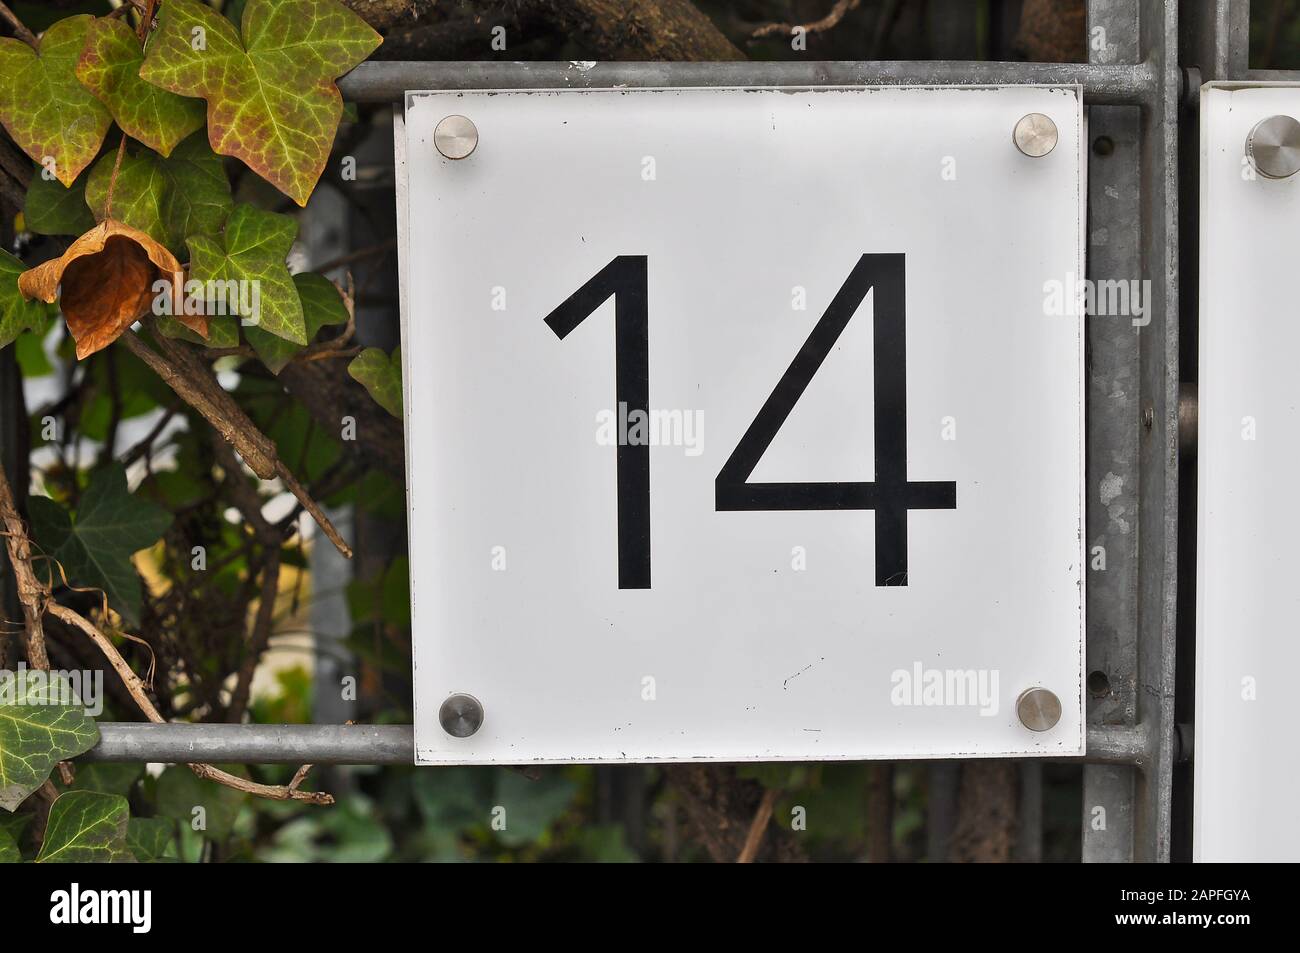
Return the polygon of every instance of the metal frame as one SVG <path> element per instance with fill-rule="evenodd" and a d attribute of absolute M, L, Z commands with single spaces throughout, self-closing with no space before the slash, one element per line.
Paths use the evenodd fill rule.
<path fill-rule="evenodd" d="M 1176 0 L 1088 0 L 1089 63 L 1079 64 L 956 62 L 552 63 L 375 62 L 363 64 L 339 83 L 347 100 L 398 103 L 409 89 L 529 88 L 683 86 L 1081 84 L 1090 122 L 1088 270 L 1095 278 L 1148 278 L 1152 281 L 1151 324 L 1136 331 L 1126 320 L 1091 319 L 1087 330 L 1090 356 L 1087 432 L 1088 547 L 1106 546 L 1107 570 L 1090 573 L 1087 595 L 1087 664 L 1091 677 L 1083 790 L 1083 859 L 1093 861 L 1170 860 L 1173 765 L 1191 756 L 1174 721 L 1179 480 L 1179 108 L 1195 100 L 1202 79 L 1300 80 L 1300 72 L 1248 69 L 1249 0 L 1185 0 L 1182 40 L 1189 68 L 1179 69 L 1179 6 Z M 410 764 L 413 760 L 412 726 L 130 724 L 101 724 L 101 741 L 86 757 L 106 761 L 240 761 L 253 763 Z M 1101 477 L 1113 473 L 1122 478 L 1121 494 L 1102 507 L 1096 491 Z M 1104 808 L 1105 824 L 1098 827 L 1096 807 Z"/>

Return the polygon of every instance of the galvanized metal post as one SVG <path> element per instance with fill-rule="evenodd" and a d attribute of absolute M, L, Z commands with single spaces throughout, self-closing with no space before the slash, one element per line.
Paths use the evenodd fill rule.
<path fill-rule="evenodd" d="M 1173 699 L 1176 622 L 1177 571 L 1179 342 L 1178 119 L 1182 82 L 1178 61 L 1178 10 L 1176 0 L 1143 0 L 1140 10 L 1140 55 L 1156 71 L 1156 93 L 1142 111 L 1141 161 L 1144 274 L 1151 279 L 1150 323 L 1140 334 L 1140 368 L 1144 426 L 1139 443 L 1139 564 L 1137 717 L 1149 733 L 1150 749 L 1136 783 L 1134 860 L 1166 862 L 1170 858 L 1171 788 L 1175 733 Z"/>
<path fill-rule="evenodd" d="M 1138 553 L 1140 391 L 1139 340 L 1143 331 L 1126 315 L 1095 315 L 1088 318 L 1087 468 L 1086 473 L 1087 636 L 1086 655 L 1087 722 L 1091 725 L 1135 725 L 1136 719 L 1139 566 Z M 1139 106 L 1092 106 L 1088 110 L 1088 278 L 1095 282 L 1147 277 L 1142 273 L 1142 247 Z M 1083 770 L 1082 859 L 1086 862 L 1124 862 L 1133 860 L 1135 769 L 1132 765 L 1087 765 Z M 1140 57 L 1138 0 L 1089 0 L 1086 34 L 1090 61 L 1097 63 L 1136 63 Z"/>

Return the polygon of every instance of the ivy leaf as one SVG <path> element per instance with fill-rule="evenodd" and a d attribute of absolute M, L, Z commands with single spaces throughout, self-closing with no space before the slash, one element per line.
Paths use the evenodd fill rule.
<path fill-rule="evenodd" d="M 239 31 L 220 14 L 195 0 L 167 0 L 160 12 L 158 29 L 145 57 L 139 77 L 176 94 L 207 99 L 209 140 L 218 153 L 235 156 L 297 203 L 304 206 L 326 164 L 343 109 L 342 98 L 333 81 L 363 61 L 383 40 L 359 17 L 336 0 L 247 0 Z"/>
<path fill-rule="evenodd" d="M 202 101 L 176 95 L 140 79 L 139 72 L 144 59 L 144 53 L 134 30 L 122 19 L 98 18 L 88 27 L 86 42 L 75 69 L 76 77 L 105 105 L 120 128 L 135 139 L 164 156 L 168 156 L 178 143 L 204 125 L 205 107 Z"/>
<path fill-rule="evenodd" d="M 234 311 L 266 332 L 300 345 L 307 343 L 303 304 L 285 262 L 297 233 L 298 224 L 292 217 L 262 210 L 240 203 L 230 215 L 219 241 L 205 235 L 192 235 L 187 242 L 191 255 L 191 279 L 201 281 L 210 289 L 221 290 L 226 301 L 216 303 L 216 310 Z"/>
<path fill-rule="evenodd" d="M 0 249 L 0 348 L 6 346 L 26 330 L 43 327 L 47 311 L 39 302 L 28 301 L 19 288 L 19 277 L 27 268 L 22 262 L 4 250 Z"/>
<path fill-rule="evenodd" d="M 198 778 L 187 766 L 177 764 L 169 767 L 159 776 L 156 789 L 156 805 L 159 816 L 175 819 L 186 826 L 191 825 L 201 807 L 205 826 L 203 832 L 206 838 L 218 843 L 224 842 L 231 834 L 236 820 L 248 797 L 245 793 Z M 247 777 L 248 771 L 241 766 L 217 766 L 240 777 Z"/>
<path fill-rule="evenodd" d="M 126 840 L 129 848 L 138 862 L 151 862 L 167 856 L 175 838 L 176 830 L 173 822 L 164 818 L 143 818 L 131 817 L 128 823 Z"/>
<path fill-rule="evenodd" d="M 51 806 L 43 843 L 35 862 L 46 863 L 128 862 L 134 859 L 127 845 L 129 806 L 127 800 L 120 796 L 84 791 L 73 791 L 61 795 Z"/>
<path fill-rule="evenodd" d="M 403 405 L 400 346 L 394 350 L 391 357 L 378 348 L 372 347 L 365 349 L 349 363 L 348 374 L 365 386 L 371 397 L 394 417 L 401 418 L 403 414 Z"/>
<path fill-rule="evenodd" d="M 37 234 L 50 235 L 79 235 L 94 226 L 95 220 L 87 204 L 86 195 L 86 177 L 80 176 L 70 187 L 66 187 L 55 179 L 47 178 L 38 170 L 31 179 L 25 198 L 23 213 L 27 229 Z"/>
<path fill-rule="evenodd" d="M 220 158 L 212 151 L 201 133 L 186 138 L 166 159 L 147 149 L 133 153 L 129 150 L 122 160 L 113 196 L 113 213 L 115 218 L 145 233 L 177 254 L 184 249 L 186 239 L 193 234 L 218 233 L 232 208 L 231 189 Z M 85 188 L 86 200 L 97 221 L 107 218 L 108 190 L 117 156 L 116 148 L 99 160 L 90 172 Z"/>
<path fill-rule="evenodd" d="M 0 864 L 13 863 L 21 863 L 21 854 L 17 844 L 8 831 L 0 830 Z"/>
<path fill-rule="evenodd" d="M 92 763 L 78 766 L 75 779 L 69 790 L 82 790 L 105 794 L 128 796 L 143 770 L 143 766 L 138 763 Z"/>
<path fill-rule="evenodd" d="M 336 287 L 322 275 L 311 273 L 303 273 L 292 276 L 303 310 L 306 340 L 312 342 L 322 327 L 346 322 L 348 318 L 347 309 Z M 263 362 L 273 373 L 278 374 L 302 348 L 258 327 L 248 327 L 244 330 L 248 341 Z"/>
<path fill-rule="evenodd" d="M 39 42 L 39 53 L 17 39 L 0 38 L 0 121 L 23 151 L 38 163 L 49 166 L 60 182 L 69 187 L 96 155 L 112 121 L 107 108 L 76 79 L 75 68 L 93 18 L 86 14 L 61 19 L 47 30 Z"/>
<path fill-rule="evenodd" d="M 22 683 L 13 672 L 0 673 L 0 807 L 12 812 L 29 795 L 46 781 L 57 763 L 85 752 L 98 741 L 99 733 L 94 721 L 86 713 L 66 679 L 57 674 L 37 679 L 30 670 Z"/>
<path fill-rule="evenodd" d="M 137 626 L 141 601 L 140 581 L 131 561 L 132 554 L 154 544 L 171 523 L 173 514 L 157 505 L 128 493 L 125 470 L 119 463 L 94 472 L 74 516 L 47 497 L 32 497 L 28 502 L 34 536 L 43 551 L 61 564 L 68 579 L 74 585 L 88 586 L 103 590 L 112 606 L 130 626 Z M 62 581 L 55 574 L 52 582 Z"/>

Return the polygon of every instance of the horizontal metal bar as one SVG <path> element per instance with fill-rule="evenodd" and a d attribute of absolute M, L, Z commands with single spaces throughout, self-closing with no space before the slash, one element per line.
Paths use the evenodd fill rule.
<path fill-rule="evenodd" d="M 100 723 L 100 742 L 84 756 L 87 760 L 118 762 L 221 762 L 263 764 L 412 764 L 414 760 L 414 737 L 411 725 L 274 725 L 252 724 Z"/>
<path fill-rule="evenodd" d="M 1089 763 L 1143 765 L 1148 760 L 1150 745 L 1150 732 L 1143 724 L 1128 726 L 1089 725 L 1087 732 L 1087 753 L 1084 760 Z"/>
<path fill-rule="evenodd" d="M 313 725 L 100 723 L 100 742 L 83 756 L 86 760 L 112 762 L 220 762 L 262 764 L 412 764 L 414 760 L 413 726 L 407 725 Z M 1089 726 L 1085 761 L 1097 763 L 1142 764 L 1148 755 L 1148 733 L 1141 727 Z"/>
<path fill-rule="evenodd" d="M 1158 89 L 1157 73 L 1149 64 L 1119 64 L 932 61 L 878 61 L 640 62 L 581 63 L 565 62 L 466 62 L 375 61 L 363 63 L 338 82 L 345 98 L 355 102 L 399 102 L 407 91 L 423 90 L 653 87 L 785 86 L 798 87 L 901 85 L 999 85 L 1003 84 L 1082 85 L 1086 101 L 1098 104 L 1138 104 L 1151 102 Z"/>

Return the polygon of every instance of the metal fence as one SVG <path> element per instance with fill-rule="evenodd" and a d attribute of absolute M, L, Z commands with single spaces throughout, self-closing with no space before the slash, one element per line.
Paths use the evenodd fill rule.
<path fill-rule="evenodd" d="M 1180 384 L 1180 312 L 1195 329 L 1195 276 L 1180 289 L 1180 260 L 1195 261 L 1195 108 L 1201 82 L 1212 80 L 1300 80 L 1300 72 L 1248 69 L 1249 2 L 1244 0 L 1116 0 L 1088 0 L 1088 63 L 890 62 L 612 63 L 579 70 L 567 63 L 381 62 L 363 64 L 340 83 L 347 100 L 399 103 L 407 89 L 833 85 L 1080 84 L 1089 110 L 1088 277 L 1098 280 L 1140 277 L 1152 280 L 1151 323 L 1137 332 L 1125 322 L 1090 321 L 1088 329 L 1087 486 L 1087 546 L 1105 545 L 1108 569 L 1090 574 L 1087 592 L 1088 752 L 1083 773 L 1083 860 L 1088 861 L 1170 860 L 1175 766 L 1191 758 L 1191 728 L 1175 724 L 1175 667 L 1180 632 L 1192 632 L 1189 603 L 1179 595 L 1180 450 L 1194 447 L 1194 390 Z M 86 757 L 106 761 L 409 764 L 414 760 L 411 726 L 112 724 L 100 725 L 102 740 Z M 1096 489 L 1107 472 L 1122 476 L 1120 493 L 1102 506 Z M 1111 520 L 1119 506 L 1131 527 L 1122 533 Z M 1092 823 L 1097 806 L 1106 809 L 1103 829 Z M 1193 211 L 1180 220 L 1180 189 Z"/>

